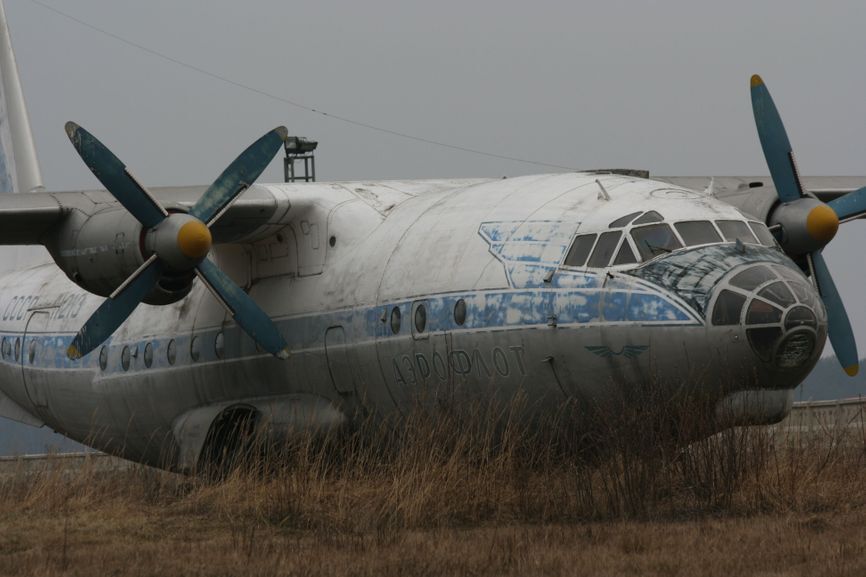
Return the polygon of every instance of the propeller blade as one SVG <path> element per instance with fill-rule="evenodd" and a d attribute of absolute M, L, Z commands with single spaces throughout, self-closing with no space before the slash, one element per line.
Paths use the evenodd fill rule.
<path fill-rule="evenodd" d="M 204 222 L 209 226 L 234 199 L 257 179 L 271 161 L 284 142 L 287 135 L 287 130 L 284 126 L 280 126 L 264 135 L 252 144 L 233 161 L 214 182 L 190 210 L 190 214 Z"/>
<path fill-rule="evenodd" d="M 79 331 L 67 351 L 67 356 L 74 360 L 82 357 L 92 351 L 108 338 L 118 328 L 156 284 L 163 272 L 163 265 L 154 255 L 133 273 L 130 278 L 109 297 L 102 304 L 91 316 Z"/>
<path fill-rule="evenodd" d="M 821 252 L 817 251 L 809 255 L 815 275 L 817 285 L 828 314 L 828 326 L 829 338 L 838 359 L 846 373 L 850 376 L 855 376 L 859 370 L 859 359 L 854 336 L 848 316 Z"/>
<path fill-rule="evenodd" d="M 864 187 L 833 200 L 827 203 L 836 213 L 840 221 L 850 220 L 866 214 L 866 187 Z"/>
<path fill-rule="evenodd" d="M 197 273 L 202 280 L 215 296 L 232 315 L 240 327 L 256 342 L 265 350 L 281 359 L 289 358 L 288 347 L 285 341 L 268 315 L 241 289 L 212 262 L 206 259 L 197 265 Z"/>
<path fill-rule="evenodd" d="M 777 109 L 762 79 L 757 75 L 753 75 L 751 79 L 751 97 L 754 116 L 757 129 L 766 161 L 779 198 L 783 202 L 789 202 L 799 199 L 802 195 L 803 190 L 795 164 L 791 146 Z"/>
<path fill-rule="evenodd" d="M 66 122 L 65 129 L 71 142 L 88 167 L 97 178 L 116 199 L 146 228 L 152 228 L 169 215 L 166 211 L 137 181 L 122 162 L 104 145 L 90 133 L 73 122 Z"/>

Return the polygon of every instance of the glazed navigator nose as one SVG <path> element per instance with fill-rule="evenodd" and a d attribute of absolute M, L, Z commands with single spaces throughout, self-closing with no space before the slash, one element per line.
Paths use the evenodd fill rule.
<path fill-rule="evenodd" d="M 732 326 L 737 325 L 743 329 L 751 349 L 760 361 L 782 369 L 796 369 L 804 366 L 820 351 L 827 334 L 827 319 L 826 312 L 817 291 L 799 271 L 782 264 L 762 264 L 744 266 L 734 270 L 718 285 L 711 305 L 709 319 L 713 326 Z"/>

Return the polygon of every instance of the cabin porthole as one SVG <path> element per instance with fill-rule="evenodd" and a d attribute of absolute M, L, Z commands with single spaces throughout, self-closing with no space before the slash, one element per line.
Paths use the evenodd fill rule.
<path fill-rule="evenodd" d="M 29 364 L 33 364 L 35 360 L 37 343 L 36 340 L 31 338 L 28 349 L 28 354 Z"/>
<path fill-rule="evenodd" d="M 121 353 L 121 362 L 123 370 L 126 371 L 129 369 L 131 361 L 131 352 L 128 346 L 124 346 Z"/>
<path fill-rule="evenodd" d="M 193 336 L 190 342 L 190 356 L 193 361 L 198 361 L 200 357 L 199 340 L 198 336 Z"/>
<path fill-rule="evenodd" d="M 329 243 L 330 247 L 334 247 L 336 243 L 336 238 L 335 236 L 331 236 L 329 240 Z"/>
<path fill-rule="evenodd" d="M 176 356 L 177 352 L 176 347 L 176 343 L 174 339 L 171 339 L 168 344 L 166 354 L 169 365 L 174 365 L 176 361 Z"/>
<path fill-rule="evenodd" d="M 220 330 L 215 337 L 214 342 L 214 350 L 215 354 L 218 359 L 223 359 L 225 355 L 224 333 Z"/>
<path fill-rule="evenodd" d="M 400 330 L 401 326 L 401 315 L 399 307 L 395 306 L 392 310 L 390 318 L 390 326 L 393 334 L 398 334 Z"/>
<path fill-rule="evenodd" d="M 424 305 L 420 303 L 415 309 L 414 318 L 414 322 L 415 328 L 417 333 L 423 333 L 426 327 L 427 320 L 426 309 Z"/>
<path fill-rule="evenodd" d="M 151 342 L 149 342 L 145 345 L 144 352 L 144 363 L 147 368 L 151 368 L 153 361 L 153 346 Z"/>
<path fill-rule="evenodd" d="M 108 351 L 106 346 L 102 346 L 100 350 L 99 357 L 99 363 L 100 369 L 104 371 L 107 367 L 108 355 Z"/>
<path fill-rule="evenodd" d="M 16 362 L 19 360 L 21 351 L 21 344 L 20 337 L 16 337 L 15 344 L 14 359 Z"/>
<path fill-rule="evenodd" d="M 11 346 L 7 337 L 2 337 L 2 344 L 0 344 L 0 351 L 2 354 L 3 359 L 9 358 L 11 351 Z"/>
<path fill-rule="evenodd" d="M 456 324 L 460 326 L 464 325 L 466 318 L 466 312 L 467 312 L 465 300 L 461 298 L 455 303 L 454 312 L 454 319 Z"/>

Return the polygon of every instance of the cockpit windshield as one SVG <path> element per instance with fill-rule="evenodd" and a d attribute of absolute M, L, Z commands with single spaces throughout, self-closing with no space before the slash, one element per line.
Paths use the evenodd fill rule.
<path fill-rule="evenodd" d="M 644 260 L 649 260 L 660 254 L 672 252 L 671 251 L 684 247 L 668 224 L 661 223 L 633 228 L 631 233 L 643 261 Z"/>
<path fill-rule="evenodd" d="M 620 229 L 585 233 L 576 236 L 564 261 L 564 266 L 599 268 L 631 264 L 646 261 L 681 248 L 735 242 L 772 247 L 777 246 L 774 236 L 762 222 L 731 220 L 692 220 L 669 223 L 664 221 L 663 215 L 656 211 L 634 212 L 618 218 L 608 225 L 608 229 Z"/>
<path fill-rule="evenodd" d="M 645 213 L 645 214 L 633 222 L 637 225 L 653 223 L 658 222 L 662 222 L 664 219 L 661 214 L 655 211 L 650 211 Z"/>
<path fill-rule="evenodd" d="M 682 238 L 686 246 L 692 246 L 723 242 L 721 237 L 711 222 L 707 221 L 687 221 L 675 223 L 675 228 Z"/>
<path fill-rule="evenodd" d="M 762 245 L 772 247 L 776 245 L 776 242 L 774 237 L 765 224 L 756 222 L 750 222 L 749 224 L 752 230 Z"/>
<path fill-rule="evenodd" d="M 601 234 L 594 250 L 588 262 L 588 267 L 607 267 L 614 254 L 619 243 L 620 238 L 622 235 L 622 231 L 609 231 Z"/>
<path fill-rule="evenodd" d="M 597 234 L 586 234 L 577 236 L 574 241 L 571 248 L 568 253 L 564 262 L 564 266 L 580 267 L 584 266 L 591 250 L 594 246 Z"/>
<path fill-rule="evenodd" d="M 746 244 L 760 244 L 751 230 L 745 222 L 733 220 L 721 220 L 716 223 L 727 241 L 734 242 L 738 240 Z"/>

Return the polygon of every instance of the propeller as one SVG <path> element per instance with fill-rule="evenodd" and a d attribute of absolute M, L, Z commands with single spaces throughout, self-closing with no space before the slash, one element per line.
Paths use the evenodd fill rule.
<path fill-rule="evenodd" d="M 803 187 L 788 137 L 777 109 L 766 86 L 760 76 L 754 74 L 751 79 L 751 99 L 756 126 L 766 161 L 781 204 L 772 214 L 770 224 L 779 226 L 781 233 L 780 243 L 787 253 L 796 256 L 805 256 L 828 314 L 828 331 L 831 344 L 841 365 L 848 375 L 855 376 L 859 370 L 859 358 L 849 318 L 821 251 L 834 237 L 840 223 L 856 219 L 866 214 L 866 186 L 827 203 L 823 203 L 807 193 Z"/>
<path fill-rule="evenodd" d="M 269 317 L 247 294 L 206 258 L 212 246 L 212 237 L 209 230 L 236 198 L 257 179 L 281 147 L 287 135 L 286 127 L 279 127 L 262 136 L 237 157 L 210 186 L 188 213 L 169 213 L 134 177 L 123 163 L 105 146 L 85 129 L 72 122 L 67 122 L 65 129 L 73 145 L 87 166 L 112 195 L 141 223 L 144 231 L 144 246 L 152 252 L 145 262 L 105 300 L 80 329 L 67 351 L 68 358 L 78 359 L 95 349 L 115 331 L 152 290 L 165 272 L 185 272 L 193 270 L 244 331 L 263 349 L 281 359 L 289 358 L 287 344 Z"/>

